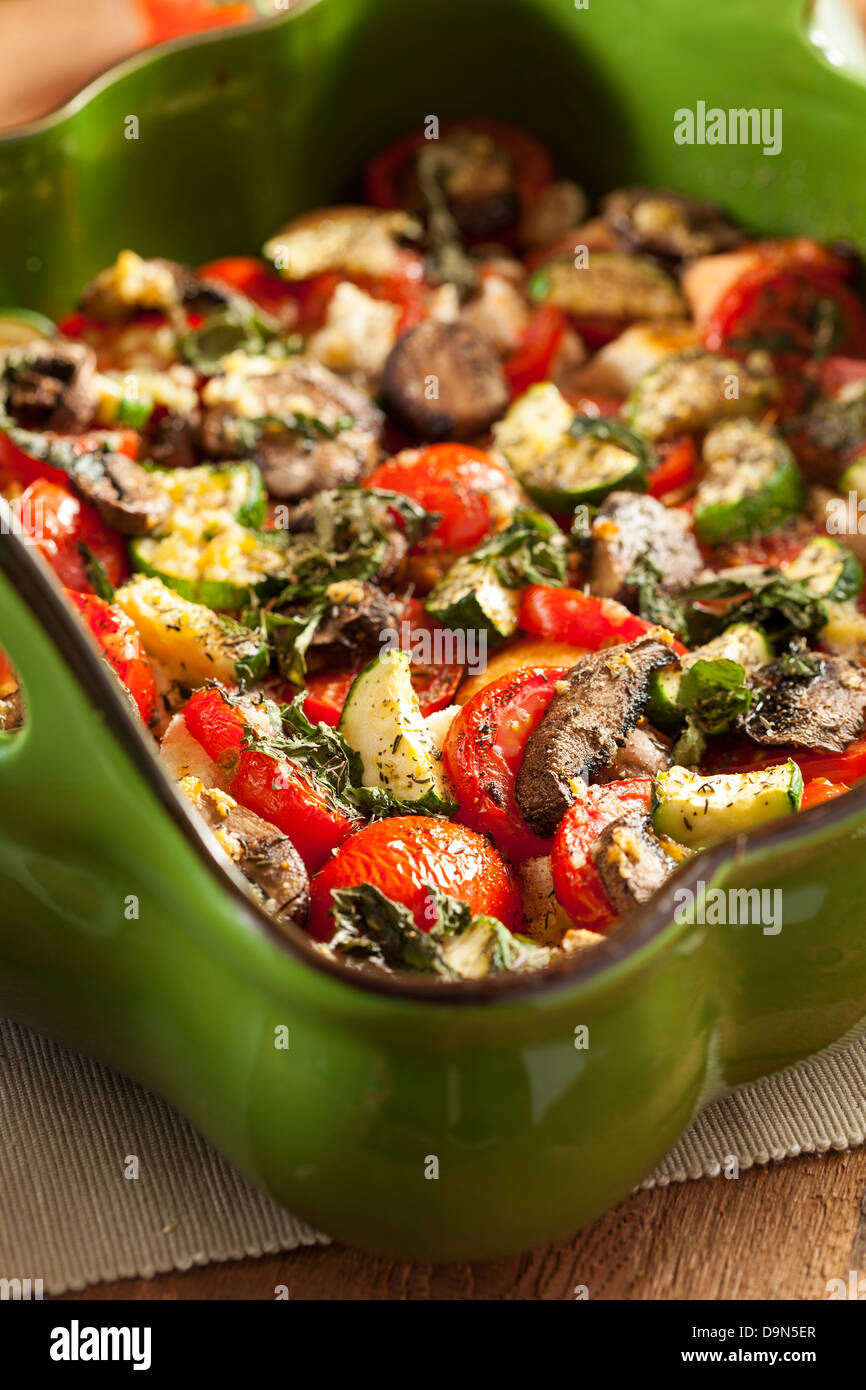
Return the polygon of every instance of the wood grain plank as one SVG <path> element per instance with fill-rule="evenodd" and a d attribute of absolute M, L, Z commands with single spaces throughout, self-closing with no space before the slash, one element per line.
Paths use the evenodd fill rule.
<path fill-rule="evenodd" d="M 590 1299 L 668 1300 L 825 1299 L 828 1279 L 847 1276 L 851 1268 L 866 1274 L 866 1147 L 849 1153 L 807 1157 L 743 1173 L 737 1180 L 702 1180 L 634 1194 L 569 1241 L 508 1259 L 434 1266 L 371 1256 L 339 1246 L 307 1248 L 288 1253 L 142 1280 L 103 1285 L 67 1297 L 71 1301 L 95 1299 L 273 1299 L 276 1285 L 286 1285 L 292 1300 L 573 1300 L 576 1286 L 586 1285 Z"/>

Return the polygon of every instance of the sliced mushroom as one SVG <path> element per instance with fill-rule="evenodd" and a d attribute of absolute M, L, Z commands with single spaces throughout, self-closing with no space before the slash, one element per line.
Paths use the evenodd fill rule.
<path fill-rule="evenodd" d="M 642 719 L 628 734 L 622 746 L 617 751 L 612 763 L 593 776 L 595 782 L 607 782 L 640 777 L 652 777 L 669 766 L 670 741 Z"/>
<path fill-rule="evenodd" d="M 654 834 L 649 816 L 644 811 L 629 811 L 605 827 L 593 845 L 590 852 L 605 891 L 615 909 L 621 913 L 649 900 L 677 866 L 677 860 L 668 853 L 663 843 Z"/>
<path fill-rule="evenodd" d="M 0 697 L 0 732 L 8 733 L 22 728 L 26 721 L 26 712 L 22 693 L 20 689 L 16 689 L 4 696 Z"/>
<path fill-rule="evenodd" d="M 367 475 L 377 461 L 382 418 L 367 394 L 311 359 L 300 360 L 269 374 L 211 381 L 204 393 L 206 408 L 202 421 L 201 440 L 204 451 L 213 458 L 233 458 L 248 452 L 245 431 L 261 422 L 252 454 L 262 471 L 269 494 L 280 501 L 295 501 Z"/>
<path fill-rule="evenodd" d="M 744 240 L 745 233 L 732 223 L 717 205 L 708 201 L 694 199 L 666 190 L 633 186 L 616 190 L 606 196 L 602 203 L 602 216 L 626 248 L 648 252 L 667 260 L 678 261 L 730 250 Z"/>
<path fill-rule="evenodd" d="M 303 861 L 291 842 L 280 830 L 251 811 L 239 805 L 227 794 L 217 789 L 203 788 L 200 783 L 194 788 L 183 787 L 229 857 L 261 894 L 266 908 L 280 922 L 305 923 L 309 906 L 309 879 Z"/>
<path fill-rule="evenodd" d="M 681 512 L 665 506 L 653 497 L 625 491 L 610 493 L 602 504 L 591 525 L 589 581 L 591 592 L 602 597 L 624 598 L 634 591 L 628 580 L 636 561 L 642 557 L 656 567 L 663 587 L 671 591 L 684 587 L 694 579 L 704 565 L 686 516 Z"/>
<path fill-rule="evenodd" d="M 518 239 L 521 245 L 528 248 L 543 248 L 562 238 L 573 229 L 578 229 L 587 212 L 587 198 L 582 189 L 571 180 L 561 179 L 553 182 L 540 191 L 526 206 L 522 215 L 518 231 Z M 575 243 L 580 242 L 580 237 L 576 235 Z"/>
<path fill-rule="evenodd" d="M 99 273 L 85 288 L 79 300 L 79 306 L 84 313 L 98 320 L 109 322 L 123 321 L 144 310 L 155 310 L 171 317 L 180 311 L 203 312 L 226 303 L 232 298 L 231 292 L 214 282 L 199 280 L 191 270 L 175 262 L 161 258 L 144 259 L 131 250 L 124 250 L 118 256 L 115 264 Z"/>
<path fill-rule="evenodd" d="M 69 477 L 76 490 L 84 500 L 96 506 L 106 523 L 123 534 L 136 536 L 148 534 L 167 518 L 171 508 L 171 499 L 142 466 L 123 454 L 101 453 L 82 454 L 69 465 Z"/>
<path fill-rule="evenodd" d="M 197 415 L 189 416 L 167 413 L 160 417 L 149 431 L 146 447 L 147 455 L 151 461 L 165 468 L 190 468 L 198 463 L 196 447 L 197 425 Z"/>
<path fill-rule="evenodd" d="M 790 674 L 790 664 L 784 657 L 760 669 L 751 680 L 756 698 L 751 710 L 740 721 L 740 728 L 751 741 L 764 746 L 789 746 L 840 753 L 863 732 L 866 721 L 866 669 L 841 657 L 807 654 L 804 674 Z"/>
<path fill-rule="evenodd" d="M 506 409 L 509 397 L 508 387 L 497 353 L 489 340 L 463 323 L 428 319 L 400 337 L 385 363 L 382 382 L 382 397 L 387 410 L 399 423 L 423 440 L 470 439 L 486 430 Z"/>
<path fill-rule="evenodd" d="M 650 676 L 654 670 L 672 663 L 676 658 L 668 646 L 652 638 L 642 638 L 630 644 L 622 644 L 585 655 L 557 685 L 557 691 L 538 726 L 529 737 L 516 783 L 516 796 L 519 808 L 529 827 L 541 836 L 550 836 L 574 799 L 572 784 L 577 778 L 585 781 L 612 762 L 644 710 Z"/>
<path fill-rule="evenodd" d="M 306 653 L 306 667 L 309 674 L 329 669 L 340 669 L 365 662 L 381 651 L 386 638 L 398 629 L 405 602 L 387 594 L 375 584 L 365 581 L 350 580 L 334 583 L 327 588 L 326 595 L 330 605 L 319 624 Z"/>
<path fill-rule="evenodd" d="M 82 433 L 94 422 L 99 398 L 94 383 L 96 356 L 90 347 L 81 343 L 39 340 L 7 353 L 3 365 L 3 392 L 8 413 L 24 428 L 46 430 L 62 433 Z"/>
<path fill-rule="evenodd" d="M 401 182 L 401 193 L 405 206 L 424 216 L 442 198 L 460 233 L 474 240 L 495 240 L 514 224 L 519 212 L 519 195 L 510 152 L 487 132 L 463 127 L 425 144 L 406 165 Z"/>

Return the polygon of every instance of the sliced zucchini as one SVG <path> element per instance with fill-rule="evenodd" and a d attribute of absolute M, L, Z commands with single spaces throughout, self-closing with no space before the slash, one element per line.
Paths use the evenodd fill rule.
<path fill-rule="evenodd" d="M 359 673 L 349 690 L 337 728 L 348 744 L 359 753 L 363 767 L 363 786 L 386 789 L 401 801 L 422 804 L 426 810 L 453 811 L 453 806 L 445 785 L 441 754 L 421 714 L 417 695 L 412 685 L 409 654 L 399 649 L 381 653 Z"/>
<path fill-rule="evenodd" d="M 134 623 L 147 653 L 158 661 L 169 678 L 188 689 L 196 689 L 212 677 L 226 684 L 248 684 L 262 676 L 269 666 L 268 642 L 231 618 L 214 612 L 209 607 L 186 600 L 158 579 L 138 575 L 115 592 L 114 601 Z"/>
<path fill-rule="evenodd" d="M 186 533 L 200 529 L 213 534 L 220 525 L 228 527 L 233 521 L 254 528 L 261 525 L 266 513 L 267 496 L 261 471 L 251 461 L 221 465 L 204 464 L 189 468 L 164 469 L 155 467 L 150 470 L 154 480 L 168 495 L 173 506 L 169 519 L 160 529 L 160 535 L 182 530 Z"/>
<path fill-rule="evenodd" d="M 140 428 L 148 421 L 156 406 L 163 406 L 174 415 L 191 416 L 199 406 L 194 373 L 187 366 L 174 366 L 163 372 L 138 368 L 125 371 L 112 371 L 95 374 L 94 385 L 98 394 L 97 423 L 107 427 L 122 425 Z"/>
<path fill-rule="evenodd" d="M 0 309 L 0 351 L 20 346 L 38 339 L 48 340 L 55 337 L 58 331 L 56 325 L 44 315 L 27 309 L 13 308 Z"/>
<path fill-rule="evenodd" d="M 816 597 L 840 603 L 858 594 L 863 584 L 863 570 L 853 551 L 847 546 L 829 536 L 817 536 L 791 561 L 780 566 L 788 579 L 803 583 Z"/>
<path fill-rule="evenodd" d="M 776 432 L 749 420 L 743 419 L 726 422 L 715 427 L 706 435 L 703 448 L 705 472 L 697 488 L 693 517 L 695 533 L 700 541 L 712 545 L 772 531 L 796 515 L 802 507 L 804 495 L 802 480 L 792 453 Z"/>
<path fill-rule="evenodd" d="M 803 779 L 798 765 L 790 758 L 786 763 L 755 772 L 707 776 L 692 773 L 679 765 L 657 774 L 653 785 L 652 818 L 655 831 L 691 848 L 702 848 L 795 812 L 800 808 L 803 792 Z"/>
<path fill-rule="evenodd" d="M 162 538 L 147 537 L 130 541 L 130 554 L 134 568 L 141 573 L 159 579 L 182 597 L 217 611 L 232 611 L 246 607 L 252 594 L 261 596 L 277 592 L 288 580 L 285 561 L 285 533 L 257 532 L 233 522 L 215 533 L 191 538 L 179 530 Z"/>
<path fill-rule="evenodd" d="M 866 497 L 866 456 L 861 456 L 848 466 L 842 474 L 836 487 L 836 491 L 843 495 L 853 490 L 859 499 Z"/>
<path fill-rule="evenodd" d="M 674 279 L 651 260 L 615 252 L 590 251 L 585 265 L 576 266 L 573 254 L 559 256 L 540 266 L 531 277 L 528 288 L 531 299 L 556 305 L 577 319 L 603 319 L 628 322 L 673 319 L 686 317 L 686 305 Z"/>
<path fill-rule="evenodd" d="M 425 601 L 425 606 L 432 617 L 446 628 L 467 631 L 486 632 L 488 644 L 497 645 L 504 641 L 516 630 L 520 590 L 507 588 L 500 581 L 492 564 L 480 563 L 468 556 L 457 561 L 436 585 Z"/>
<path fill-rule="evenodd" d="M 716 638 L 681 657 L 678 665 L 666 667 L 654 672 L 650 678 L 647 716 L 652 723 L 663 729 L 678 729 L 683 720 L 683 712 L 677 701 L 679 689 L 684 673 L 698 661 L 725 659 L 738 663 L 747 675 L 773 660 L 772 647 L 761 629 L 746 623 L 737 623 L 727 629 Z"/>
<path fill-rule="evenodd" d="M 827 615 L 827 624 L 817 633 L 823 648 L 835 655 L 842 656 L 853 662 L 866 664 L 866 616 L 859 611 L 856 601 L 850 600 L 840 604 L 828 600 L 824 604 Z"/>
<path fill-rule="evenodd" d="M 615 489 L 643 490 L 645 486 L 646 458 L 638 452 L 639 441 L 630 448 L 617 441 L 595 421 L 586 421 L 586 431 L 576 438 L 569 432 L 575 421 L 575 412 L 553 383 L 541 383 L 532 387 L 512 405 L 501 422 L 494 426 L 494 440 L 528 494 L 549 511 L 568 514 L 579 504 L 595 504 Z"/>
<path fill-rule="evenodd" d="M 755 415 L 765 410 L 775 394 L 776 386 L 772 376 L 749 368 L 745 363 L 706 352 L 702 349 L 691 349 L 677 355 L 669 355 L 640 378 L 624 409 L 624 416 L 639 433 L 655 442 L 679 434 L 703 429 L 724 418 Z"/>

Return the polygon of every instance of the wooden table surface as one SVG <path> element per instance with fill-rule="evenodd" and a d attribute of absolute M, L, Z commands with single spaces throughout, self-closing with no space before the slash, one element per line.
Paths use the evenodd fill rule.
<path fill-rule="evenodd" d="M 586 1285 L 590 1298 L 613 1299 L 824 1299 L 829 1279 L 866 1269 L 866 1148 L 851 1153 L 805 1158 L 743 1173 L 737 1180 L 703 1180 L 635 1194 L 574 1238 L 551 1247 L 500 1261 L 433 1266 L 372 1257 L 338 1246 L 307 1248 L 288 1254 L 207 1267 L 151 1280 L 99 1285 L 69 1299 L 272 1299 L 276 1285 L 286 1285 L 293 1299 L 571 1299 L 576 1285 Z M 137 45 L 141 25 L 129 0 L 0 0 L 0 127 L 38 115 Z M 40 20 L 40 64 L 28 63 L 28 25 L 38 12 Z"/>
<path fill-rule="evenodd" d="M 287 1254 L 206 1267 L 185 1273 L 99 1286 L 67 1297 L 71 1301 L 94 1299 L 273 1299 L 276 1285 L 286 1285 L 293 1300 L 378 1300 L 573 1299 L 576 1285 L 585 1285 L 590 1299 L 826 1300 L 828 1279 L 847 1279 L 850 1269 L 866 1275 L 866 1147 L 851 1152 L 803 1158 L 742 1173 L 737 1180 L 702 1180 L 634 1194 L 571 1240 L 505 1260 L 432 1266 L 375 1257 L 337 1246 L 306 1248 Z"/>

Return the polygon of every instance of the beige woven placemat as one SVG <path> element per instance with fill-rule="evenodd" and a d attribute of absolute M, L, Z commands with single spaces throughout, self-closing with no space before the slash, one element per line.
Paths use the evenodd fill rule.
<path fill-rule="evenodd" d="M 0 1278 L 42 1278 L 45 1292 L 57 1293 L 102 1281 L 157 1273 L 326 1241 L 250 1185 L 171 1108 L 141 1087 L 99 1065 L 7 1021 L 0 1021 Z M 812 1060 L 710 1105 L 643 1186 L 717 1175 L 729 1155 L 735 1155 L 741 1168 L 802 1153 L 848 1148 L 866 1142 L 866 1038 L 835 1046 Z M 135 1181 L 124 1177 L 124 1161 L 132 1153 L 140 1159 L 140 1176 Z"/>

